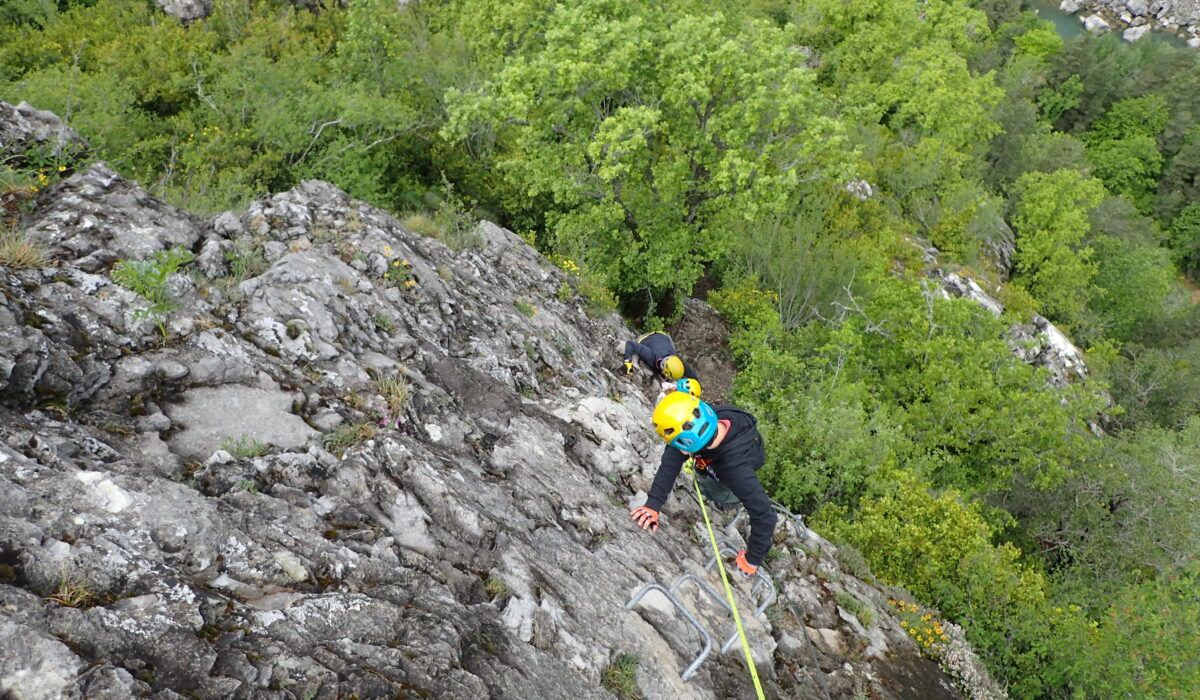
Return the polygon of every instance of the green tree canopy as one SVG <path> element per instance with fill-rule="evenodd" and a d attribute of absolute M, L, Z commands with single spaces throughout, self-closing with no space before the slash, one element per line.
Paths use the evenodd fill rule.
<path fill-rule="evenodd" d="M 849 163 L 842 130 L 813 84 L 813 75 L 783 32 L 765 23 L 723 16 L 641 12 L 645 6 L 625 0 L 589 0 L 555 7 L 539 40 L 508 55 L 496 77 L 474 91 L 452 91 L 449 97 L 452 116 L 446 133 L 461 139 L 482 128 L 495 132 L 494 162 L 517 197 L 544 198 L 551 204 L 547 218 L 556 250 L 583 259 L 621 292 L 689 290 L 706 263 L 728 252 L 739 229 L 786 210 L 799 183 L 846 176 Z"/>
<path fill-rule="evenodd" d="M 1030 172 L 1020 177 L 1015 186 L 1016 210 L 1012 220 L 1017 233 L 1016 270 L 1017 280 L 1026 286 L 1041 303 L 1044 311 L 1052 317 L 1069 323 L 1079 318 L 1091 292 L 1091 282 L 1096 270 L 1091 249 L 1083 245 L 1090 231 L 1088 212 L 1100 203 L 1106 193 L 1100 181 L 1085 176 L 1077 171 L 1064 169 L 1050 173 Z"/>

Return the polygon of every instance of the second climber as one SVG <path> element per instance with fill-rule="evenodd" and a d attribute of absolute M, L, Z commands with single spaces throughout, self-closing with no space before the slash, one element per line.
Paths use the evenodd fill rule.
<path fill-rule="evenodd" d="M 618 346 L 623 358 L 627 374 L 633 373 L 635 357 L 660 379 L 673 382 L 682 378 L 697 378 L 693 371 L 680 358 L 673 340 L 664 332 L 651 332 L 633 340 L 621 341 Z"/>

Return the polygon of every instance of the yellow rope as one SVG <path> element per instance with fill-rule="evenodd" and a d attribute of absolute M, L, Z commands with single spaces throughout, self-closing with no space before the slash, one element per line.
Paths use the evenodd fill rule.
<path fill-rule="evenodd" d="M 766 700 L 751 653 L 751 651 L 736 604 L 732 588 L 729 582 L 715 534 L 705 506 L 705 500 L 699 487 L 697 478 L 693 469 L 694 459 L 688 459 L 684 466 L 691 476 L 707 529 L 724 588 L 740 638 L 747 666 L 752 677 L 758 700 Z"/>

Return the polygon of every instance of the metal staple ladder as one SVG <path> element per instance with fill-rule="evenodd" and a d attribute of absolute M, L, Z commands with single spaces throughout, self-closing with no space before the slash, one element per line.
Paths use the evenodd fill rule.
<path fill-rule="evenodd" d="M 694 583 L 698 589 L 727 613 L 733 615 L 730 605 L 723 595 L 703 579 L 691 573 L 685 572 L 676 577 L 670 585 L 665 587 L 657 583 L 650 583 L 638 590 L 627 604 L 626 609 L 633 609 L 642 598 L 651 591 L 658 591 L 682 614 L 689 624 L 697 630 L 702 640 L 702 649 L 680 677 L 688 682 L 710 654 L 713 646 L 712 637 L 696 617 L 683 603 L 677 594 L 688 581 Z M 752 599 L 762 595 L 761 601 L 754 610 L 753 617 L 758 617 L 776 600 L 777 594 L 775 584 L 762 566 L 755 575 L 755 580 L 750 593 Z M 721 647 L 721 653 L 727 653 L 738 641 L 739 634 L 736 629 Z M 723 545 L 720 550 L 722 556 L 736 556 L 736 550 Z M 746 514 L 743 510 L 725 529 L 735 528 Z M 717 566 L 716 556 L 710 558 L 704 569 L 707 573 Z M 784 509 L 784 513 L 789 517 L 796 517 Z"/>

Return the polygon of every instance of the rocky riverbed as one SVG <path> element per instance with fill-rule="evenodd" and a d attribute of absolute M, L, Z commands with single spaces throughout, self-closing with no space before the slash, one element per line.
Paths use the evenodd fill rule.
<path fill-rule="evenodd" d="M 1077 14 L 1087 30 L 1096 33 L 1118 30 L 1126 41 L 1136 41 L 1152 31 L 1161 31 L 1177 35 L 1192 48 L 1200 48 L 1200 0 L 1061 0 L 1060 9 L 1069 14 Z"/>

